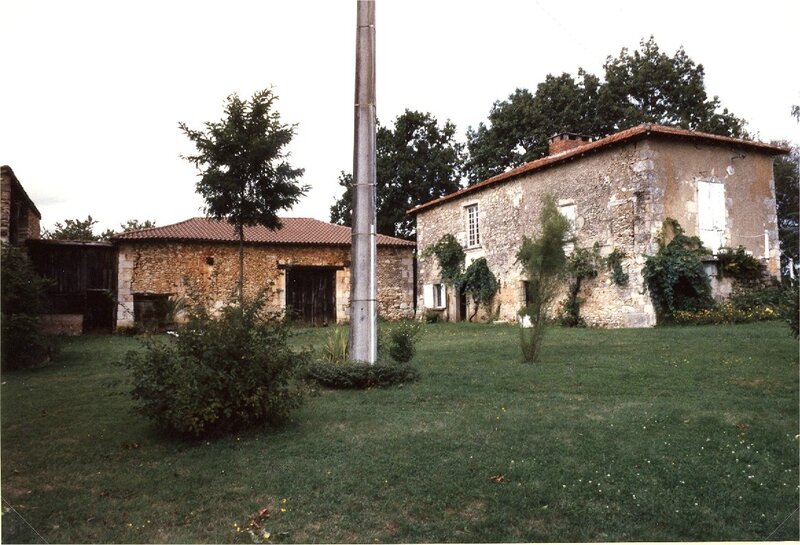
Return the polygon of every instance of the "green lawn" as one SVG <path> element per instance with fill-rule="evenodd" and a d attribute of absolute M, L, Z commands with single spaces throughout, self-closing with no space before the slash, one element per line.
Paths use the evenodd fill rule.
<path fill-rule="evenodd" d="M 783 323 L 635 330 L 551 329 L 539 365 L 521 364 L 516 328 L 502 325 L 436 324 L 427 327 L 415 360 L 422 380 L 395 389 L 360 391 L 320 391 L 283 430 L 260 430 L 212 442 L 185 442 L 157 436 L 146 421 L 130 412 L 131 403 L 119 383 L 126 371 L 113 363 L 139 342 L 125 337 L 86 337 L 66 340 L 60 357 L 48 367 L 2 375 L 2 538 L 4 542 L 252 542 L 243 529 L 262 508 L 271 507 L 262 527 L 274 542 L 437 542 L 695 540 L 798 540 L 798 346 Z M 299 344 L 318 344 L 330 329 L 300 330 Z"/>

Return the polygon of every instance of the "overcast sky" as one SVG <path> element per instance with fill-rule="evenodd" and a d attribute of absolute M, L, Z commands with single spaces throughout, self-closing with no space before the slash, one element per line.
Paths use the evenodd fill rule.
<path fill-rule="evenodd" d="M 42 214 L 43 228 L 70 217 L 99 219 L 98 229 L 115 228 L 130 218 L 154 220 L 162 226 L 202 214 L 203 201 L 194 191 L 198 172 L 179 155 L 194 151 L 177 126 L 180 120 L 195 128 L 221 117 L 225 97 L 233 91 L 246 98 L 256 90 L 273 85 L 283 121 L 299 125 L 290 149 L 293 165 L 306 169 L 303 181 L 313 189 L 288 215 L 329 219 L 329 208 L 339 194 L 338 172 L 352 170 L 356 0 L 97 1 L 77 0 L 4 0 L 0 5 L 0 163 L 11 166 Z M 708 96 L 718 95 L 723 105 L 749 122 L 748 130 L 764 140 L 785 139 L 800 142 L 799 126 L 790 116 L 790 105 L 800 103 L 797 24 L 800 19 L 798 0 L 644 2 L 640 1 L 462 0 L 377 0 L 377 113 L 384 125 L 408 108 L 432 113 L 440 122 L 451 119 L 463 140 L 467 127 L 485 120 L 494 101 L 505 98 L 518 87 L 534 90 L 548 73 L 575 72 L 580 67 L 601 76 L 605 59 L 653 34 L 662 51 L 672 55 L 681 44 L 695 62 L 704 64 Z"/>

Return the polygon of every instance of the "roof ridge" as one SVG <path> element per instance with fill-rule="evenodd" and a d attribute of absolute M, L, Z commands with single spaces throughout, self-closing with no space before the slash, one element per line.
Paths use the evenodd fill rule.
<path fill-rule="evenodd" d="M 418 205 L 406 211 L 409 214 L 414 214 L 465 194 L 481 190 L 483 188 L 547 166 L 562 163 L 574 157 L 635 138 L 652 133 L 663 136 L 680 136 L 736 145 L 782 154 L 788 153 L 788 149 L 758 141 L 736 138 L 653 123 L 643 123 L 606 136 L 595 141 L 586 143 L 555 155 L 548 155 L 523 164 L 474 184 L 440 197 Z"/>

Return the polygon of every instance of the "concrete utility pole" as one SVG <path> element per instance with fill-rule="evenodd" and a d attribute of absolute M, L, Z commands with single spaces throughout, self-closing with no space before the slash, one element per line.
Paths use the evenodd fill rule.
<path fill-rule="evenodd" d="M 355 95 L 355 119 L 352 220 L 352 241 L 349 356 L 351 361 L 366 361 L 374 364 L 377 359 L 376 200 L 376 127 L 375 72 L 375 0 L 357 0 L 357 29 Z"/>

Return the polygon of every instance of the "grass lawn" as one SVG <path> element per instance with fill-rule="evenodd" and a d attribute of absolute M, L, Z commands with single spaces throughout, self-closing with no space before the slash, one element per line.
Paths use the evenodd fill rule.
<path fill-rule="evenodd" d="M 113 363 L 139 344 L 135 339 L 103 336 L 67 339 L 57 360 L 47 367 L 2 375 L 2 540 L 8 542 L 252 542 L 244 527 L 262 508 L 271 507 L 263 526 L 273 542 L 436 542 L 698 540 L 798 540 L 798 345 L 781 322 L 759 324 L 634 330 L 550 329 L 539 365 L 521 365 L 516 328 L 502 325 L 436 324 L 427 327 L 414 362 L 422 374 L 419 383 L 384 390 L 319 392 L 284 429 L 256 431 L 211 442 L 185 442 L 158 436 L 142 418 L 130 412 L 131 402 L 119 383 L 126 371 Z M 299 330 L 298 344 L 317 344 L 331 329 Z"/>

